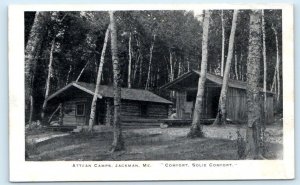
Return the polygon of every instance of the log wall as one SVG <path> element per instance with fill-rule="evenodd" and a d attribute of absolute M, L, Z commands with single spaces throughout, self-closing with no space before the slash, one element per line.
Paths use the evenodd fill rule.
<path fill-rule="evenodd" d="M 74 100 L 70 100 L 63 103 L 64 114 L 63 119 L 63 125 L 85 125 L 87 122 L 87 117 L 86 115 L 88 111 L 89 113 L 90 106 L 87 106 L 90 104 L 88 99 L 86 98 L 75 98 Z M 85 106 L 85 111 L 83 116 L 76 116 L 76 105 L 79 104 L 84 104 Z"/>
<path fill-rule="evenodd" d="M 168 117 L 168 105 L 158 103 L 150 102 L 130 101 L 122 101 L 121 110 L 121 116 L 123 120 L 138 119 L 142 119 L 140 118 L 147 119 L 164 119 Z M 144 110 L 146 114 L 144 115 L 142 115 L 142 110 L 143 108 L 147 110 Z"/>
<path fill-rule="evenodd" d="M 247 99 L 246 90 L 233 88 L 228 88 L 227 101 L 226 103 L 227 117 L 228 118 L 234 121 L 245 122 L 247 121 Z M 202 118 L 207 119 L 216 117 L 220 93 L 220 87 L 206 87 L 205 89 L 204 98 L 202 106 L 203 110 Z M 176 91 L 176 111 L 178 119 L 186 119 L 191 118 L 190 114 L 187 114 L 187 104 L 192 103 L 187 101 L 187 91 Z M 269 93 L 267 100 L 267 112 L 266 119 L 267 123 L 270 123 L 274 121 L 273 97 Z M 263 114 L 263 107 L 264 103 L 262 99 L 261 109 Z M 191 105 L 194 106 L 194 100 Z M 197 97 L 194 95 L 194 99 Z"/>

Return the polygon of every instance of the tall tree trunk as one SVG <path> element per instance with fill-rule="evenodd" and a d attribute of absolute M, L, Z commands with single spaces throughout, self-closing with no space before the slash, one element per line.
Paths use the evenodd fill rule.
<path fill-rule="evenodd" d="M 173 59 L 173 54 L 171 50 L 172 49 L 169 49 L 169 53 L 170 57 L 169 55 L 170 70 L 170 81 L 173 81 L 174 79 L 174 74 Z"/>
<path fill-rule="evenodd" d="M 260 145 L 262 141 L 261 138 L 263 130 L 261 128 L 261 114 L 259 85 L 260 73 L 260 64 L 262 48 L 261 47 L 261 10 L 253 10 L 250 15 L 250 24 L 249 43 L 249 47 L 247 65 L 247 97 L 248 119 L 248 125 L 246 135 L 246 147 L 245 154 L 247 159 L 253 159 L 262 158 L 262 152 L 260 148 Z"/>
<path fill-rule="evenodd" d="M 277 93 L 277 85 L 276 87 L 277 81 L 276 83 L 277 75 L 276 66 L 275 66 L 273 79 L 272 83 L 271 88 L 270 88 L 273 93 L 274 91 L 276 95 Z"/>
<path fill-rule="evenodd" d="M 140 63 L 139 68 L 139 79 L 138 83 L 140 88 L 142 87 L 143 71 L 143 56 L 141 51 Z"/>
<path fill-rule="evenodd" d="M 266 44 L 265 39 L 266 41 L 265 27 L 264 10 L 262 10 L 262 28 L 263 44 L 263 65 L 264 69 L 263 78 L 263 83 L 264 99 L 264 116 L 263 114 L 264 122 L 263 121 L 264 125 L 266 121 L 267 105 L 267 92 L 266 94 L 267 90 L 267 63 L 266 48 Z"/>
<path fill-rule="evenodd" d="M 244 80 L 243 75 L 244 75 L 243 72 L 243 53 L 241 51 L 240 57 L 240 61 L 239 59 L 240 66 L 239 64 L 240 67 L 239 74 L 239 78 L 242 82 Z"/>
<path fill-rule="evenodd" d="M 172 63 L 174 63 L 173 60 L 173 53 L 170 47 L 169 52 L 169 61 L 170 69 L 169 78 L 169 82 L 173 81 L 174 79 L 174 71 L 175 65 Z M 176 92 L 172 91 L 170 93 L 170 98 L 173 99 L 175 95 L 175 93 Z"/>
<path fill-rule="evenodd" d="M 140 64 L 140 60 L 141 54 L 139 53 L 137 58 L 136 61 L 135 65 L 135 69 L 133 73 L 133 82 L 137 81 L 136 80 L 136 78 L 137 72 L 139 68 L 138 68 Z"/>
<path fill-rule="evenodd" d="M 141 50 L 140 43 L 138 39 L 136 39 L 136 41 L 138 49 L 136 60 L 135 65 L 135 69 L 133 73 L 133 82 L 135 82 L 137 77 L 137 72 L 140 68 L 140 62 L 141 54 Z"/>
<path fill-rule="evenodd" d="M 106 49 L 109 36 L 109 34 L 110 26 L 108 26 L 107 30 L 106 30 L 103 47 L 102 49 L 100 61 L 97 76 L 96 85 L 91 106 L 91 109 L 89 121 L 89 126 L 88 131 L 92 132 L 94 123 L 95 121 L 95 116 L 97 100 L 98 95 L 99 91 L 103 68 L 103 67 L 105 56 Z"/>
<path fill-rule="evenodd" d="M 47 104 L 47 99 L 49 94 L 50 86 L 50 82 L 52 74 L 52 67 L 53 59 L 53 55 L 55 44 L 55 38 L 53 38 L 51 45 L 50 56 L 49 58 L 48 73 L 45 89 L 45 96 L 42 108 L 41 116 L 41 120 L 43 124 L 47 123 L 44 121 L 44 117 L 45 111 Z"/>
<path fill-rule="evenodd" d="M 69 70 L 67 74 L 66 82 L 65 86 L 66 85 L 69 83 L 70 74 L 72 70 L 72 65 L 70 65 Z"/>
<path fill-rule="evenodd" d="M 124 149 L 124 142 L 122 137 L 121 122 L 121 116 L 120 118 L 121 110 L 121 97 L 120 76 L 120 66 L 118 57 L 117 36 L 117 32 L 114 17 L 114 13 L 115 12 L 111 11 L 109 12 L 110 16 L 111 34 L 111 50 L 113 65 L 113 69 L 114 85 L 113 83 L 114 89 L 114 109 L 113 130 L 113 141 L 112 145 L 111 152 L 122 150 Z"/>
<path fill-rule="evenodd" d="M 190 70 L 190 61 L 188 55 L 187 57 L 187 67 L 188 73 Z"/>
<path fill-rule="evenodd" d="M 25 50 L 25 109 L 28 110 L 29 108 L 29 119 L 28 123 L 31 124 L 33 115 L 33 107 L 34 109 L 33 102 L 34 101 L 33 94 L 33 84 L 37 58 L 39 54 L 44 37 L 45 39 L 45 35 L 47 32 L 47 24 L 50 20 L 50 16 L 49 12 L 36 12 L 33 24 L 30 33 Z"/>
<path fill-rule="evenodd" d="M 132 35 L 130 31 L 129 37 L 129 41 L 128 46 L 129 44 L 129 49 L 128 53 L 129 55 L 128 70 L 128 77 L 127 81 L 128 85 L 128 88 L 131 88 L 131 67 L 132 63 L 131 65 L 132 61 L 132 53 L 131 40 L 132 36 L 130 35 Z"/>
<path fill-rule="evenodd" d="M 59 105 L 54 111 L 49 118 L 47 124 L 50 124 L 51 122 L 53 117 L 61 107 L 59 106 L 62 104 L 59 104 Z"/>
<path fill-rule="evenodd" d="M 203 112 L 202 105 L 204 93 L 207 69 L 208 49 L 208 40 L 209 24 L 210 14 L 209 10 L 205 10 L 205 14 L 203 23 L 202 50 L 202 55 L 201 68 L 200 75 L 198 83 L 198 88 L 194 111 L 192 124 L 190 130 L 188 134 L 188 137 L 192 138 L 197 137 L 203 137 L 203 134 L 201 122 L 201 117 Z"/>
<path fill-rule="evenodd" d="M 148 89 L 150 84 L 151 72 L 152 59 L 153 53 L 154 44 L 155 44 L 156 35 L 154 32 L 153 39 L 153 40 L 151 44 L 150 51 L 149 63 L 148 70 L 147 79 L 145 89 Z"/>
<path fill-rule="evenodd" d="M 223 82 L 219 100 L 218 112 L 214 124 L 225 124 L 226 120 L 226 104 L 227 96 L 228 84 L 230 72 L 231 63 L 233 56 L 234 45 L 236 26 L 237 22 L 238 10 L 234 10 L 232 22 L 232 26 L 229 41 L 228 52 L 227 57 L 224 74 L 223 78 Z"/>
<path fill-rule="evenodd" d="M 63 125 L 64 110 L 64 108 L 63 103 L 60 103 L 59 105 L 60 109 L 59 107 L 60 112 L 59 110 L 59 116 L 58 123 L 59 125 Z"/>
<path fill-rule="evenodd" d="M 225 52 L 225 29 L 224 14 L 222 9 L 221 12 L 221 18 L 222 34 L 222 42 L 221 57 L 221 76 L 225 75 L 224 74 L 224 68 Z"/>
<path fill-rule="evenodd" d="M 277 88 L 277 95 L 276 99 L 277 103 L 279 102 L 281 89 L 280 76 L 280 64 L 279 49 L 278 35 L 277 31 L 272 23 L 272 30 L 274 31 L 276 44 L 276 76 L 277 86 L 276 84 Z"/>
<path fill-rule="evenodd" d="M 238 61 L 236 51 L 235 49 L 234 54 L 235 60 L 234 58 L 235 64 L 235 76 L 236 80 L 239 80 L 238 69 Z"/>
<path fill-rule="evenodd" d="M 76 79 L 76 82 L 78 82 L 84 71 L 87 67 L 90 62 L 90 60 L 88 61 L 87 62 L 84 67 L 83 67 L 81 71 Z"/>

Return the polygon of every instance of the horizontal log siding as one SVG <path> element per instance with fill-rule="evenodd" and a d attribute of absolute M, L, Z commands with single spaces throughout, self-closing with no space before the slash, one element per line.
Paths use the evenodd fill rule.
<path fill-rule="evenodd" d="M 88 100 L 85 98 L 76 98 L 76 99 L 65 102 L 64 101 L 63 107 L 64 105 L 64 110 L 63 125 L 85 125 L 86 123 L 86 114 L 90 108 L 89 107 Z M 79 104 L 77 103 L 81 103 L 85 104 L 85 112 L 84 116 L 76 116 L 76 104 Z"/>
<path fill-rule="evenodd" d="M 168 105 L 164 105 L 156 103 L 149 102 L 129 101 L 122 101 L 121 110 L 121 116 L 123 120 L 138 119 L 154 119 L 167 118 L 168 116 Z M 147 115 L 143 116 L 141 114 L 141 108 L 143 104 L 147 106 Z"/>
<path fill-rule="evenodd" d="M 147 113 L 149 118 L 156 118 L 160 119 L 163 118 L 167 118 L 168 116 L 168 105 L 154 104 L 148 104 L 148 111 Z"/>
<path fill-rule="evenodd" d="M 121 106 L 121 117 L 125 119 L 132 118 L 139 118 L 141 114 L 140 109 L 140 104 L 137 102 L 131 101 L 133 102 L 127 101 L 122 101 Z"/>

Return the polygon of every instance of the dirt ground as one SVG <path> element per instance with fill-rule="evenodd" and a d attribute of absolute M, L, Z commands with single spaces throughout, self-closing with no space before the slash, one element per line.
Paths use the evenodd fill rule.
<path fill-rule="evenodd" d="M 66 160 L 85 161 L 96 161 L 107 160 L 111 161 L 126 160 L 238 160 L 236 134 L 238 129 L 242 136 L 245 132 L 245 128 L 230 125 L 221 127 L 204 126 L 205 138 L 190 139 L 186 138 L 189 128 L 187 127 L 167 128 L 163 129 L 159 128 L 129 129 L 124 129 L 123 132 L 126 150 L 114 153 L 109 153 L 110 146 L 112 142 L 112 132 L 93 133 L 93 135 L 80 133 L 57 136 L 43 140 L 34 144 L 29 144 L 28 149 L 30 157 L 29 160 L 36 161 L 62 161 Z M 267 150 L 265 155 L 267 159 L 282 159 L 282 127 L 273 126 L 266 129 L 266 135 L 268 139 L 266 145 Z M 35 134 L 32 138 L 39 135 Z"/>

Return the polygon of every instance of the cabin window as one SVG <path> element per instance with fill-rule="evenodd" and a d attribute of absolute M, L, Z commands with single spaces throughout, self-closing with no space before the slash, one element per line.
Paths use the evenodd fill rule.
<path fill-rule="evenodd" d="M 148 109 L 148 108 L 147 104 L 141 104 L 141 115 L 142 117 L 146 117 L 148 114 L 147 115 Z"/>
<path fill-rule="evenodd" d="M 187 102 L 191 102 L 195 101 L 197 92 L 195 91 L 187 91 L 186 96 L 186 100 Z"/>
<path fill-rule="evenodd" d="M 82 104 L 76 104 L 76 116 L 84 116 L 85 114 L 85 104 L 81 103 Z"/>

